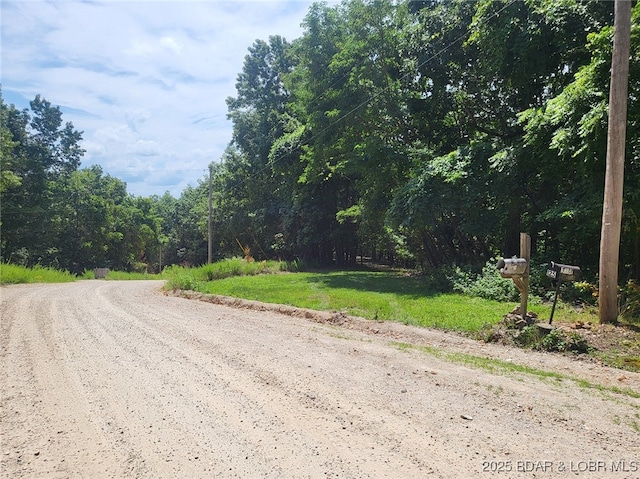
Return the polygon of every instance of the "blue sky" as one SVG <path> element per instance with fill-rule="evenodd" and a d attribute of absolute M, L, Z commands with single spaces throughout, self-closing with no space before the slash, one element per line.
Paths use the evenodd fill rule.
<path fill-rule="evenodd" d="M 166 191 L 177 197 L 188 184 L 195 186 L 206 175 L 209 162 L 218 161 L 231 138 L 232 123 L 227 119 L 226 97 L 236 95 L 235 84 L 248 48 L 257 39 L 267 40 L 270 35 L 281 35 L 290 41 L 302 34 L 301 24 L 312 2 L 304 0 L 244 0 L 228 1 L 206 0 L 169 1 L 67 0 L 2 0 L 0 4 L 1 24 L 1 79 L 4 102 L 22 109 L 38 94 L 62 109 L 64 121 L 71 121 L 76 129 L 84 132 L 82 145 L 86 150 L 81 166 L 100 164 L 105 172 L 126 181 L 128 192 L 139 196 L 162 195 Z"/>

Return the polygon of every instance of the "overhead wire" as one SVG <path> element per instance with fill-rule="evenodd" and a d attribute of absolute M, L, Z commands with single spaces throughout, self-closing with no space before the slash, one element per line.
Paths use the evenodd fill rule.
<path fill-rule="evenodd" d="M 327 132 L 362 108 L 371 103 L 372 101 L 386 93 L 390 92 L 391 87 L 387 86 L 372 94 L 365 100 L 355 106 L 337 118 L 322 129 L 312 134 L 310 138 L 299 146 L 310 145 L 317 138 Z M 417 64 L 414 71 L 408 72 L 398 78 L 404 80 L 429 63 L 463 40 L 468 34 L 464 33 L 433 54 Z M 238 180 L 237 184 L 231 185 L 224 193 L 240 186 L 248 181 L 257 177 L 258 175 L 271 168 L 273 164 L 283 161 L 288 155 L 282 154 L 259 169 L 254 173 L 245 178 Z M 481 23 L 485 23 L 500 15 L 506 9 L 519 0 L 509 0 L 506 4 L 491 15 L 483 19 Z M 346 78 L 351 72 L 351 70 L 335 81 L 319 96 L 313 102 L 318 103 L 330 91 L 332 87 Z"/>
<path fill-rule="evenodd" d="M 304 142 L 300 143 L 299 147 L 312 144 L 313 141 L 342 122 L 379 97 L 390 92 L 391 87 L 387 86 L 373 93 L 364 100 L 333 120 L 328 125 L 314 133 Z M 289 156 L 285 153 L 280 155 L 274 159 L 245 177 L 236 180 L 234 184 L 229 185 L 223 189 L 222 193 L 228 192 L 245 184 L 271 168 L 275 164 L 279 163 Z M 426 65 L 463 40 L 467 36 L 467 32 L 459 36 L 445 46 L 422 61 L 415 65 L 415 69 L 406 73 L 399 77 L 400 80 L 404 80 Z M 344 81 L 352 72 L 352 69 L 337 78 L 318 96 L 314 99 L 312 103 L 317 104 L 330 92 L 334 86 Z M 483 19 L 483 22 L 487 22 L 498 16 L 507 8 L 519 0 L 510 0 L 491 15 Z M 149 173 L 149 169 L 128 169 L 124 170 L 111 170 L 105 173 L 109 175 L 115 174 L 119 171 L 130 173 L 134 172 Z M 161 170 L 157 171 L 162 173 L 173 172 L 196 171 L 202 171 L 206 173 L 208 168 L 195 168 L 191 169 L 183 169 Z"/>

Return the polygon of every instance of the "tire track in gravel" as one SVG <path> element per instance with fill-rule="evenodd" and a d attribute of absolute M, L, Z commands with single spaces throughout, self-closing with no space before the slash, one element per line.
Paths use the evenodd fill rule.
<path fill-rule="evenodd" d="M 233 353 L 224 353 L 219 361 L 212 361 L 210 348 L 206 344 L 200 347 L 207 350 L 205 355 L 190 353 L 188 358 L 183 351 L 190 351 L 198 341 L 197 336 L 183 337 L 178 341 L 174 340 L 176 332 L 174 326 L 169 333 L 159 334 L 158 330 L 147 327 L 144 323 L 131 316 L 127 318 L 127 323 L 134 325 L 127 335 L 136 340 L 131 343 L 139 346 L 141 337 L 153 338 L 154 351 L 146 349 L 146 355 L 154 357 L 149 361 L 154 362 L 163 354 L 173 358 L 172 362 L 188 364 L 188 368 L 198 376 L 211 376 L 211 369 L 222 371 L 209 385 L 223 382 L 222 397 L 218 397 L 210 388 L 203 390 L 202 385 L 194 381 L 181 384 L 188 392 L 185 396 L 202 402 L 210 411 L 218 409 L 216 416 L 229 417 L 228 412 L 229 406 L 239 407 L 241 414 L 246 415 L 249 410 L 254 416 L 259 410 L 260 416 L 249 421 L 241 419 L 225 423 L 225 431 L 242 431 L 255 443 L 274 442 L 273 431 L 278 431 L 299 435 L 304 425 L 293 419 L 287 417 L 282 411 L 282 403 L 291 397 L 290 389 L 285 389 L 282 384 L 277 384 L 276 376 L 251 363 L 251 359 L 245 355 L 239 355 L 234 347 Z M 246 340 L 260 337 L 264 332 L 264 324 L 257 323 L 244 323 L 245 327 L 250 324 L 253 329 L 242 335 L 242 344 L 238 344 L 238 349 L 247 348 Z M 100 316 L 115 317 L 117 311 L 100 310 Z M 266 395 L 263 388 L 254 393 L 256 381 L 268 391 Z M 279 449 L 287 448 L 286 440 L 279 439 Z M 111 335 L 121 326 L 113 325 L 107 335 Z M 384 474 L 379 465 L 371 474 Z M 334 437 L 325 446 L 327 450 L 333 447 Z M 261 457 L 260 462 L 269 463 L 269 457 Z M 129 350 L 127 356 L 135 354 L 140 360 L 141 355 Z M 255 446 L 243 444 L 244 449 L 255 449 Z M 233 376 L 233 384 L 222 378 Z M 316 443 L 308 449 L 319 448 Z M 235 439 L 227 437 L 225 443 Z M 393 475 L 393 469 L 386 474 Z M 244 380 L 244 376 L 249 376 L 249 380 Z M 329 434 L 333 437 L 333 431 L 329 430 Z M 172 321 L 180 319 L 173 316 Z M 243 475 L 251 472 L 244 470 Z M 135 330 L 140 327 L 140 334 Z M 249 349 L 256 349 L 249 344 Z M 314 443 L 319 442 L 316 436 Z"/>
<path fill-rule="evenodd" d="M 92 475 L 104 477 L 117 477 L 117 468 L 112 465 L 116 463 L 105 443 L 105 439 L 95 427 L 86 408 L 86 401 L 77 387 L 66 380 L 68 362 L 64 358 L 50 320 L 54 306 L 48 295 L 64 290 L 64 286 L 36 286 L 20 289 L 15 301 L 5 302 L 6 289 L 2 289 L 2 324 L 0 341 L 2 345 L 2 371 L 3 375 L 0 416 L 2 424 L 2 473 L 8 477 L 86 477 Z"/>
<path fill-rule="evenodd" d="M 1 477 L 120 477 L 165 478 L 254 477 L 273 478 L 334 477 L 359 478 L 482 477 L 485 466 L 511 460 L 514 468 L 507 477 L 531 477 L 530 473 L 514 470 L 519 461 L 546 461 L 554 466 L 539 477 L 566 477 L 557 467 L 567 461 L 629 461 L 639 458 L 640 401 L 631 397 L 580 388 L 572 381 L 542 380 L 523 375 L 501 375 L 453 364 L 410 348 L 400 348 L 384 335 L 352 330 L 275 313 L 251 311 L 161 295 L 161 282 L 84 281 L 65 285 L 32 285 L 1 288 L 0 356 L 2 363 L 0 420 L 2 428 Z M 602 471 L 584 472 L 578 477 L 604 477 Z"/>

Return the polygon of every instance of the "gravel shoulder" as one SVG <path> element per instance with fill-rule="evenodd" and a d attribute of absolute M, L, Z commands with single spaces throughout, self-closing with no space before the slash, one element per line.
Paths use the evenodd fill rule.
<path fill-rule="evenodd" d="M 585 477 L 640 478 L 640 375 L 558 355 L 535 353 L 476 341 L 442 332 L 223 298 L 181 297 L 162 294 L 160 281 L 93 281 L 51 285 L 20 285 L 0 288 L 0 477 L 5 478 L 212 478 L 344 478 Z M 563 375 L 548 378 L 451 360 L 452 356 L 489 358 Z"/>

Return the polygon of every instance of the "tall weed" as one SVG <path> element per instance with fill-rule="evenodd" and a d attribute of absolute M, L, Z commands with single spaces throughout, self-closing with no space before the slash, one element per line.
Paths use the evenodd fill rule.
<path fill-rule="evenodd" d="M 283 271 L 295 271 L 299 269 L 300 265 L 295 262 L 291 263 L 279 261 L 247 261 L 242 258 L 231 258 L 222 260 L 215 263 L 208 264 L 195 268 L 187 268 L 180 266 L 172 266 L 165 269 L 163 276 L 167 278 L 167 289 L 174 289 L 197 290 L 200 284 L 221 279 L 237 276 L 251 276 L 261 274 L 277 273 Z"/>
<path fill-rule="evenodd" d="M 0 263 L 0 284 L 40 283 L 53 283 L 70 282 L 75 281 L 77 277 L 65 271 L 61 271 L 46 267 L 36 266 L 32 268 L 13 264 L 4 263 Z"/>

